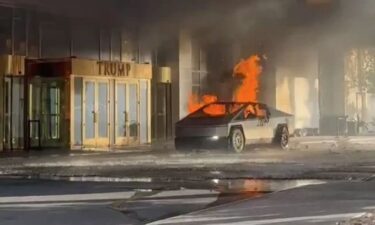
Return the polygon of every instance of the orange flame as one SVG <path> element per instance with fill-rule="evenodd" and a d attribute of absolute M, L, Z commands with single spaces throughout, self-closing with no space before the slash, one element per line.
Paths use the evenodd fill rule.
<path fill-rule="evenodd" d="M 259 77 L 262 71 L 262 67 L 260 65 L 260 59 L 258 55 L 251 55 L 247 60 L 242 60 L 234 67 L 233 72 L 233 77 L 239 77 L 243 79 L 240 85 L 235 91 L 233 95 L 233 100 L 237 102 L 257 102 L 257 98 L 259 83 Z M 188 109 L 190 113 L 195 111 L 207 104 L 215 102 L 219 99 L 216 95 L 204 95 L 200 98 L 194 94 L 190 96 L 188 104 Z M 213 105 L 204 109 L 206 113 L 213 116 L 217 115 L 221 115 L 225 113 L 225 108 L 221 106 L 217 105 Z"/>
<path fill-rule="evenodd" d="M 237 89 L 234 94 L 234 101 L 239 102 L 257 102 L 258 98 L 257 99 L 259 84 L 259 77 L 262 71 L 262 67 L 260 65 L 260 59 L 258 55 L 253 55 L 247 59 L 240 62 L 234 67 L 233 76 L 239 76 L 243 78 L 241 85 Z"/>
<path fill-rule="evenodd" d="M 198 99 L 200 98 L 196 95 L 191 95 L 189 99 L 189 103 L 188 108 L 189 112 L 193 112 L 197 110 L 205 105 L 216 102 L 218 100 L 217 96 L 213 95 L 206 95 L 202 96 L 201 100 Z M 213 116 L 218 115 L 224 114 L 225 112 L 225 108 L 221 106 L 217 105 L 212 105 L 204 109 L 206 113 Z"/>

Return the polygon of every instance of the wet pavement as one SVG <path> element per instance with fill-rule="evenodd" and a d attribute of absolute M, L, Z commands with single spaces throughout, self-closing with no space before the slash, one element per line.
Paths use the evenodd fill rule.
<path fill-rule="evenodd" d="M 306 185 L 315 185 L 323 187 L 322 191 L 335 195 L 332 191 L 337 188 L 342 192 L 339 196 L 345 199 L 344 193 L 351 193 L 355 202 L 356 194 L 347 188 L 354 182 L 363 185 L 356 187 L 369 193 L 365 180 L 371 184 L 375 176 L 375 151 L 372 147 L 362 148 L 358 141 L 349 138 L 344 141 L 356 143 L 356 149 L 342 142 L 330 143 L 331 139 L 323 140 L 316 138 L 308 138 L 309 143 L 302 142 L 287 152 L 263 146 L 253 148 L 241 154 L 236 154 L 220 151 L 198 151 L 183 153 L 172 151 L 152 151 L 145 149 L 137 151 L 95 152 L 54 151 L 45 153 L 40 152 L 16 155 L 0 155 L 0 224 L 43 224 L 44 219 L 52 222 L 48 224 L 106 224 L 110 225 L 125 224 L 144 224 L 186 214 L 190 221 L 189 213 L 223 206 L 228 213 L 220 217 L 216 215 L 214 219 L 193 220 L 187 224 L 249 224 L 285 224 L 298 224 L 302 221 L 338 221 L 354 215 L 368 208 L 349 208 L 348 212 L 334 211 L 324 214 L 302 214 L 297 216 L 288 211 L 279 212 L 280 208 L 265 205 L 267 215 L 249 207 L 254 215 L 243 216 L 241 213 L 248 212 L 238 208 L 238 212 L 230 211 L 234 202 L 251 202 L 256 201 L 277 206 L 279 201 L 285 201 L 284 208 L 305 206 L 301 200 L 294 202 L 294 193 L 304 196 L 295 188 Z M 289 198 L 279 197 L 273 202 L 272 197 L 285 192 L 289 193 Z M 308 197 L 313 189 L 303 189 Z M 320 204 L 317 196 L 317 202 L 307 198 L 315 204 Z M 366 139 L 361 139 L 365 146 Z M 20 217 L 19 212 L 26 212 Z M 175 220 L 167 220 L 173 224 Z"/>
<path fill-rule="evenodd" d="M 231 224 L 236 225 L 269 225 L 273 224 L 284 225 L 319 224 L 323 225 L 338 224 L 338 222 L 362 215 L 369 210 L 372 211 L 375 206 L 375 197 L 374 193 L 375 181 L 359 182 L 346 182 L 332 182 L 324 184 L 308 186 L 274 193 L 257 197 L 253 199 L 240 201 L 225 205 L 175 217 L 151 223 L 156 225 L 169 224 L 190 225 L 194 224 L 209 225 Z M 341 223 L 345 225 L 350 223 Z M 354 223 L 359 225 L 363 223 Z"/>
<path fill-rule="evenodd" d="M 98 225 L 143 224 L 146 222 L 153 221 L 174 215 L 178 215 L 205 208 L 208 205 L 213 205 L 220 201 L 221 203 L 234 200 L 234 196 L 224 196 L 213 190 L 192 190 L 188 189 L 160 190 L 142 189 L 142 185 L 138 185 L 138 189 L 132 189 L 125 183 L 83 182 L 48 181 L 40 180 L 0 179 L 0 224 L 5 225 L 37 225 L 41 224 L 64 225 L 72 225 L 83 224 Z"/>
<path fill-rule="evenodd" d="M 152 185 L 140 181 L 136 186 L 127 182 L 78 182 L 14 179 L 0 179 L 0 224 L 9 225 L 24 225 L 44 224 L 46 220 L 50 224 L 56 225 L 85 224 L 105 224 L 109 225 L 128 224 L 144 224 L 210 208 L 222 206 L 247 199 L 255 199 L 273 192 L 309 185 L 315 185 L 325 183 L 321 181 L 303 180 L 276 181 L 270 180 L 214 180 L 209 184 L 205 184 L 195 189 L 191 187 L 152 183 Z"/>
<path fill-rule="evenodd" d="M 370 178 L 375 172 L 375 151 L 367 150 L 323 150 L 307 151 L 297 150 L 283 151 L 265 148 L 260 148 L 255 150 L 250 150 L 240 154 L 235 154 L 223 152 L 212 152 L 181 153 L 171 152 L 163 153 L 147 152 L 141 153 L 117 152 L 74 154 L 62 156 L 57 155 L 5 158 L 0 158 L 0 176 L 5 177 L 29 177 L 33 178 L 92 181 L 128 181 L 134 179 L 151 179 L 160 183 L 173 181 L 177 183 L 181 180 L 187 180 L 200 182 L 211 179 L 245 178 L 268 179 L 355 179 L 360 180 Z"/>

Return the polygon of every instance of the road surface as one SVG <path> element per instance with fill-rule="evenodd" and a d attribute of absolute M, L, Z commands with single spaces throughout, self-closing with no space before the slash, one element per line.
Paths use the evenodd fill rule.
<path fill-rule="evenodd" d="M 240 225 L 298 225 L 306 224 L 334 225 L 338 222 L 359 216 L 366 212 L 374 209 L 375 205 L 375 181 L 369 181 L 365 182 L 333 182 L 325 184 L 313 185 L 295 189 L 288 190 L 261 196 L 255 199 L 245 200 L 193 213 L 155 222 L 149 224 L 156 225 L 192 225 L 196 224 L 205 225 L 219 225 L 223 224 Z"/>
<path fill-rule="evenodd" d="M 240 198 L 232 196 L 222 196 L 217 192 L 209 190 L 171 190 L 161 191 L 139 190 L 129 189 L 129 185 L 125 183 L 72 182 L 58 181 L 28 180 L 10 179 L 0 179 L 0 225 L 38 225 L 42 224 L 55 225 L 110 225 L 141 224 L 202 209 L 211 205 L 218 204 Z"/>

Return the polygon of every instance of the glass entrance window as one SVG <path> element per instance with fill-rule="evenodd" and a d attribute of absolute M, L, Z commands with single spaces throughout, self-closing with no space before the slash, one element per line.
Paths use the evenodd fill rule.
<path fill-rule="evenodd" d="M 135 82 L 131 82 L 122 81 L 116 82 L 116 86 L 115 97 L 116 101 L 115 110 L 115 145 L 121 145 L 134 144 L 139 142 L 139 85 Z"/>
<path fill-rule="evenodd" d="M 100 80 L 85 80 L 84 83 L 84 102 L 83 100 L 84 116 L 83 124 L 84 126 L 83 145 L 95 147 L 104 147 L 108 146 L 109 142 L 109 82 Z"/>
<path fill-rule="evenodd" d="M 45 122 L 41 124 L 45 131 L 45 133 L 43 136 L 46 140 L 47 144 L 54 145 L 59 145 L 64 143 L 64 139 L 61 135 L 62 130 L 64 130 L 64 118 L 62 109 L 64 104 L 63 92 L 65 83 L 62 79 L 57 81 L 49 81 L 43 83 L 44 88 L 43 91 L 43 96 L 46 100 L 47 105 L 43 108 L 44 120 Z"/>
<path fill-rule="evenodd" d="M 103 138 L 104 137 L 108 137 L 108 83 L 103 83 L 101 81 L 98 85 L 98 119 L 99 137 Z"/>
<path fill-rule="evenodd" d="M 23 77 L 11 76 L 3 78 L 5 82 L 4 85 L 3 95 L 4 97 L 4 149 L 19 149 L 23 148 L 24 123 L 23 122 L 24 106 L 23 102 L 24 94 L 23 95 L 24 89 L 24 81 Z"/>
<path fill-rule="evenodd" d="M 40 135 L 41 135 L 40 129 L 41 116 L 42 112 L 41 107 L 41 87 L 40 80 L 36 78 L 29 86 L 29 100 L 30 104 L 29 111 L 29 119 L 28 124 L 30 127 L 30 136 L 31 146 L 35 145 L 34 144 L 39 142 L 39 139 L 41 139 Z"/>
<path fill-rule="evenodd" d="M 140 143 L 147 143 L 148 137 L 148 82 L 144 80 L 142 81 L 140 81 L 140 135 Z"/>
<path fill-rule="evenodd" d="M 83 98 L 82 100 L 83 92 L 82 94 L 83 86 L 83 82 L 82 78 L 78 77 L 76 77 L 73 82 L 74 84 L 74 131 L 74 140 L 71 141 L 73 142 L 75 146 L 79 146 L 82 145 L 82 112 L 82 104 Z"/>
<path fill-rule="evenodd" d="M 82 145 L 87 148 L 94 147 L 106 147 L 112 144 L 119 146 L 132 144 L 147 143 L 149 133 L 148 129 L 149 120 L 148 116 L 149 92 L 149 81 L 142 82 L 130 80 L 122 80 L 113 82 L 103 79 L 93 79 L 83 78 L 82 81 L 82 113 Z M 78 104 L 80 100 L 79 96 L 74 98 L 74 122 L 75 131 L 79 128 L 80 120 L 75 117 L 81 115 L 77 111 L 79 108 Z M 78 143 L 76 138 L 74 133 L 74 144 Z M 73 85 L 76 86 L 76 78 Z M 77 87 L 77 92 L 81 89 Z"/>
<path fill-rule="evenodd" d="M 127 114 L 126 107 L 126 84 L 122 83 L 120 83 L 116 85 L 116 101 L 117 105 L 116 116 L 116 136 L 119 137 L 125 137 L 127 133 L 126 130 L 126 118 Z"/>
<path fill-rule="evenodd" d="M 85 138 L 90 139 L 95 138 L 95 83 L 90 81 L 86 81 L 88 82 L 85 82 L 85 108 L 84 106 L 85 112 Z"/>
<path fill-rule="evenodd" d="M 49 89 L 50 104 L 50 135 L 51 139 L 59 139 L 60 137 L 60 93 L 60 89 L 55 87 L 53 87 Z"/>
<path fill-rule="evenodd" d="M 4 111 L 5 127 L 4 131 L 5 143 L 5 148 L 11 148 L 11 144 L 12 140 L 11 139 L 11 121 L 12 119 L 10 111 L 12 98 L 11 87 L 11 80 L 9 79 L 5 79 L 4 94 L 5 98 L 4 99 Z"/>
<path fill-rule="evenodd" d="M 137 98 L 138 88 L 137 84 L 130 84 L 129 87 L 129 136 L 132 137 L 137 137 L 138 135 L 138 100 Z"/>
<path fill-rule="evenodd" d="M 64 88 L 66 83 L 63 79 L 39 78 L 34 78 L 29 85 L 29 119 L 28 123 L 30 127 L 30 143 L 31 147 L 59 147 L 63 145 L 66 137 L 61 135 L 62 131 L 66 128 L 65 126 L 63 113 L 64 99 Z"/>

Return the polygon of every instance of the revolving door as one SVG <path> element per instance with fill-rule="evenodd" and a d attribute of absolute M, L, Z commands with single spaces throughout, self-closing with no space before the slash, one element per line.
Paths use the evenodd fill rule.
<path fill-rule="evenodd" d="M 35 77 L 28 84 L 29 101 L 27 126 L 29 139 L 28 147 L 32 149 L 35 148 L 45 148 L 64 147 L 67 141 L 69 135 L 67 135 L 68 121 L 65 121 L 65 103 L 66 99 L 65 94 L 65 83 L 64 79 L 58 78 L 45 78 Z"/>

